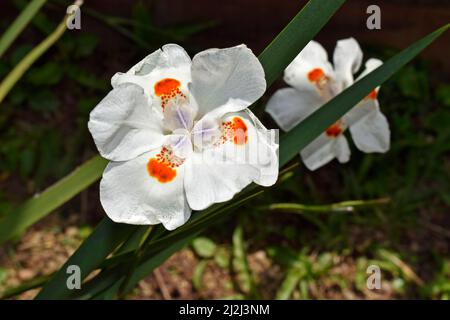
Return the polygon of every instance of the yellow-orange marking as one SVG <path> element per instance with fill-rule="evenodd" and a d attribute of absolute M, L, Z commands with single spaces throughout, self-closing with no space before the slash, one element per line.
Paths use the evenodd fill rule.
<path fill-rule="evenodd" d="M 162 183 L 166 183 L 172 181 L 176 176 L 176 168 L 180 166 L 184 161 L 183 159 L 180 159 L 174 156 L 172 151 L 168 148 L 164 146 L 161 150 L 155 157 L 150 159 L 147 164 L 147 170 L 150 176 L 156 179 Z"/>
<path fill-rule="evenodd" d="M 330 137 L 335 137 L 339 136 L 342 132 L 343 131 L 339 124 L 335 123 L 326 129 L 326 134 Z"/>
<path fill-rule="evenodd" d="M 376 89 L 372 90 L 366 97 L 366 99 L 370 99 L 374 100 L 377 99 L 378 93 Z"/>
<path fill-rule="evenodd" d="M 157 82 L 154 86 L 154 91 L 156 96 L 160 97 L 162 101 L 161 104 L 163 111 L 167 104 L 170 99 L 174 99 L 178 97 L 186 98 L 186 96 L 181 92 L 180 88 L 181 84 L 178 80 L 171 78 L 166 78 Z"/>

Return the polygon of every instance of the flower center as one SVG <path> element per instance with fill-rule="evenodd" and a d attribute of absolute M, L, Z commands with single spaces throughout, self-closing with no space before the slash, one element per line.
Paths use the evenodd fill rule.
<path fill-rule="evenodd" d="M 172 99 L 181 98 L 185 99 L 186 97 L 180 90 L 181 83 L 177 80 L 172 78 L 166 78 L 159 81 L 154 85 L 154 89 L 155 95 L 161 98 L 161 106 L 163 110 L 164 110 L 168 103 Z"/>
<path fill-rule="evenodd" d="M 147 170 L 150 176 L 156 179 L 161 183 L 166 183 L 172 181 L 176 176 L 176 168 L 182 164 L 185 161 L 175 156 L 171 150 L 166 147 L 163 147 L 160 152 L 155 157 L 150 159 L 147 164 Z"/>
<path fill-rule="evenodd" d="M 329 101 L 341 91 L 338 83 L 328 76 L 325 73 L 322 68 L 313 68 L 307 75 L 308 79 L 317 89 L 319 94 L 325 102 Z"/>

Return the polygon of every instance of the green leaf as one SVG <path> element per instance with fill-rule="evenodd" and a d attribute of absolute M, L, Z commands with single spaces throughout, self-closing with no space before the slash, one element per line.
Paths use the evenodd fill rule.
<path fill-rule="evenodd" d="M 0 285 L 2 285 L 6 280 L 8 276 L 8 272 L 5 268 L 1 267 L 0 268 Z"/>
<path fill-rule="evenodd" d="M 78 249 L 68 260 L 59 271 L 55 274 L 38 295 L 36 299 L 55 299 L 62 296 L 68 296 L 73 292 L 67 288 L 66 283 L 68 275 L 66 272 L 68 265 L 75 265 L 80 268 L 82 278 L 84 278 L 100 265 L 101 262 L 116 248 L 120 245 L 123 240 L 128 237 L 136 230 L 138 226 L 113 223 L 110 219 L 104 218 L 94 231 Z"/>
<path fill-rule="evenodd" d="M 219 267 L 224 268 L 224 269 L 229 267 L 230 263 L 230 255 L 227 249 L 223 247 L 220 248 L 219 247 L 214 256 L 214 260 L 217 264 Z"/>
<path fill-rule="evenodd" d="M 217 246 L 216 245 L 211 239 L 204 237 L 199 237 L 195 239 L 194 239 L 192 243 L 192 246 L 197 255 L 198 255 L 203 258 L 211 258 L 214 254 L 216 250 Z"/>
<path fill-rule="evenodd" d="M 284 70 L 298 54 L 315 36 L 323 27 L 334 14 L 345 2 L 345 0 L 330 0 L 324 1 L 310 0 L 304 7 L 280 33 L 261 54 L 259 57 L 261 63 L 265 71 L 266 80 L 269 87 L 284 71 Z"/>
<path fill-rule="evenodd" d="M 63 35 L 67 28 L 66 25 L 66 20 L 68 17 L 66 16 L 52 33 L 48 36 L 38 45 L 26 55 L 4 79 L 0 84 L 0 104 L 17 82 L 21 79 L 24 74 L 34 63 L 37 60 Z"/>
<path fill-rule="evenodd" d="M 83 34 L 82 34 L 78 37 L 76 39 L 74 54 L 75 58 L 81 58 L 90 56 L 94 51 L 96 48 L 98 44 L 99 40 L 98 36 L 97 36 L 93 34 L 85 33 Z"/>
<path fill-rule="evenodd" d="M 5 241 L 22 232 L 28 227 L 72 198 L 99 178 L 106 165 L 107 161 L 99 156 L 96 156 L 81 166 L 69 175 L 52 186 L 40 194 L 35 195 L 34 197 L 27 201 L 18 208 L 0 220 L 0 243 Z"/>
<path fill-rule="evenodd" d="M 289 299 L 303 275 L 304 271 L 303 270 L 296 267 L 291 267 L 287 273 L 286 277 L 281 286 L 278 290 L 276 294 L 275 299 L 280 300 L 284 300 Z"/>
<path fill-rule="evenodd" d="M 196 265 L 193 271 L 192 279 L 193 287 L 198 291 L 201 289 L 203 281 L 203 275 L 208 262 L 207 260 L 202 260 Z"/>
<path fill-rule="evenodd" d="M 19 36 L 22 31 L 28 24 L 31 20 L 44 4 L 45 4 L 46 0 L 32 0 L 27 6 L 9 27 L 0 39 L 0 58 L 4 53 L 10 46 L 15 39 Z"/>
<path fill-rule="evenodd" d="M 444 106 L 449 107 L 450 107 L 450 84 L 443 84 L 438 87 L 436 95 L 438 99 Z"/>
<path fill-rule="evenodd" d="M 5 290 L 0 297 L 0 300 L 4 300 L 9 299 L 24 292 L 40 287 L 46 282 L 48 281 L 50 277 L 48 276 L 41 276 L 22 283 L 19 286 L 11 288 Z M 1 267 L 0 269 L 0 275 L 1 273 Z M 1 280 L 0 283 L 1 285 Z"/>
<path fill-rule="evenodd" d="M 59 100 L 56 96 L 53 91 L 47 90 L 42 90 L 44 91 L 39 91 L 32 97 L 34 98 L 30 100 L 30 106 L 33 110 L 41 112 L 41 113 L 55 111 L 59 106 L 60 101 Z"/>
<path fill-rule="evenodd" d="M 233 260 L 232 265 L 237 277 L 239 287 L 242 292 L 252 297 L 256 294 L 256 290 L 251 271 L 247 261 L 246 246 L 245 241 L 243 235 L 243 229 L 240 224 L 235 230 L 233 234 L 232 240 L 233 246 Z"/>
<path fill-rule="evenodd" d="M 58 83 L 61 79 L 63 75 L 63 70 L 59 64 L 55 62 L 48 62 L 41 66 L 31 69 L 28 74 L 26 78 L 27 81 L 36 86 L 49 85 L 53 85 Z"/>
<path fill-rule="evenodd" d="M 149 259 L 146 260 L 137 267 L 135 271 L 128 280 L 127 285 L 123 288 L 123 292 L 126 293 L 133 289 L 137 283 L 165 261 L 176 252 L 185 247 L 196 235 L 196 233 L 189 235 L 184 238 L 178 241 L 173 241 L 168 243 L 167 247 L 155 254 Z"/>

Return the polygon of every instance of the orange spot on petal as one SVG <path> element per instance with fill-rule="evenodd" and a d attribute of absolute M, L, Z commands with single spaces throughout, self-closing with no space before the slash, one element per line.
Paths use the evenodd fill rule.
<path fill-rule="evenodd" d="M 366 98 L 368 99 L 372 99 L 373 100 L 377 99 L 378 93 L 376 89 L 373 90 L 368 94 Z"/>
<path fill-rule="evenodd" d="M 317 83 L 321 81 L 325 78 L 325 74 L 323 70 L 320 68 L 316 68 L 314 69 L 308 73 L 308 79 L 310 82 Z"/>
<path fill-rule="evenodd" d="M 245 123 L 242 119 L 238 117 L 234 117 L 232 120 L 233 140 L 234 144 L 241 145 L 247 143 L 248 139 L 248 129 Z"/>
<path fill-rule="evenodd" d="M 339 136 L 342 132 L 342 129 L 339 124 L 334 124 L 327 128 L 326 133 L 329 137 L 335 137 Z"/>
<path fill-rule="evenodd" d="M 178 80 L 170 78 L 166 78 L 159 81 L 154 85 L 154 89 L 155 93 L 157 96 L 168 95 L 172 93 L 175 90 L 180 87 L 181 83 Z"/>
<path fill-rule="evenodd" d="M 150 176 L 156 179 L 161 183 L 166 183 L 172 181 L 176 176 L 176 170 L 173 169 L 169 163 L 159 161 L 159 160 L 155 158 L 151 158 L 148 163 L 147 165 L 147 169 Z"/>

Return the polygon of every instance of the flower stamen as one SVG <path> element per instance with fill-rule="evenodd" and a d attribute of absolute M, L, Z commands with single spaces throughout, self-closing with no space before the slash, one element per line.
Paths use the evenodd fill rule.
<path fill-rule="evenodd" d="M 325 72 L 320 68 L 315 68 L 308 73 L 308 80 L 311 82 L 320 90 L 324 89 L 329 79 L 325 74 Z"/>
<path fill-rule="evenodd" d="M 175 178 L 177 173 L 175 168 L 179 167 L 185 161 L 177 157 L 172 152 L 169 148 L 164 146 L 159 154 L 149 160 L 147 164 L 147 170 L 150 176 L 156 179 L 161 183 L 166 183 L 171 181 Z"/>
<path fill-rule="evenodd" d="M 234 117 L 231 121 L 227 121 L 222 123 L 223 133 L 216 145 L 222 144 L 227 141 L 231 141 L 237 145 L 242 145 L 248 143 L 248 129 L 244 121 L 239 117 Z"/>
<path fill-rule="evenodd" d="M 154 85 L 154 89 L 155 95 L 161 98 L 161 104 L 163 111 L 169 101 L 178 97 L 185 98 L 187 97 L 181 92 L 180 88 L 181 84 L 178 80 L 171 78 L 166 78 L 159 81 Z"/>

